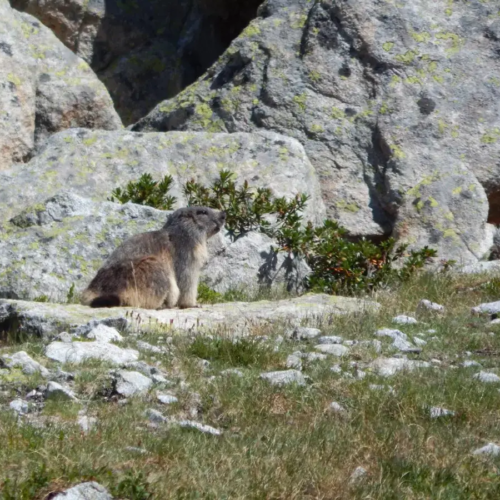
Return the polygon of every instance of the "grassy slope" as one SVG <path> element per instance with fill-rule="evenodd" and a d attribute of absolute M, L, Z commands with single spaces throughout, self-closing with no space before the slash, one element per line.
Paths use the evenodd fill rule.
<path fill-rule="evenodd" d="M 500 298 L 500 280 L 422 276 L 396 290 L 379 292 L 374 298 L 384 305 L 379 315 L 339 318 L 332 325 L 318 324 L 324 335 L 340 335 L 345 339 L 373 339 L 375 329 L 391 325 L 392 316 L 405 313 L 414 315 L 419 299 L 426 298 L 447 306 L 443 317 L 418 317 L 427 324 L 399 327 L 410 336 L 435 328 L 437 333 L 424 335 L 428 342 L 418 359 L 440 359 L 441 366 L 384 379 L 371 373 L 363 379 L 346 379 L 330 371 L 334 358 L 304 366 L 310 381 L 306 387 L 275 388 L 257 377 L 264 370 L 283 369 L 287 355 L 296 350 L 311 351 L 313 342 L 283 342 L 275 353 L 272 341 L 262 345 L 246 341 L 236 348 L 226 340 L 197 341 L 193 346 L 181 337 L 174 339 L 173 354 L 154 356 L 172 377 L 182 374 L 190 385 L 189 389 L 173 389 L 180 402 L 169 407 L 157 405 L 154 391 L 145 399 L 131 399 L 126 406 L 102 398 L 108 367 L 96 363 L 77 368 L 68 366 L 63 369 L 78 371 L 74 387 L 82 403 L 47 403 L 42 413 L 55 423 L 42 429 L 18 425 L 8 412 L 0 412 L 0 498 L 42 498 L 50 492 L 88 479 L 96 479 L 119 498 L 137 499 L 156 498 L 221 498 L 428 499 L 500 499 L 500 458 L 472 457 L 471 451 L 491 441 L 500 443 L 500 384 L 485 384 L 471 378 L 478 368 L 452 368 L 465 359 L 476 359 L 486 369 L 500 374 L 500 327 L 488 328 L 484 318 L 470 317 L 470 306 Z M 185 415 L 193 390 L 201 396 L 200 422 L 225 430 L 219 437 L 173 427 L 150 428 L 143 411 L 155 407 L 167 415 Z M 41 382 L 37 377 L 20 377 L 7 383 L 0 378 L 0 403 L 9 403 L 16 395 L 16 386 L 21 396 Z M 75 424 L 77 412 L 83 407 L 100 422 L 87 436 Z M 349 361 L 369 361 L 377 356 L 372 350 L 354 347 L 342 365 L 349 371 Z M 40 345 L 4 346 L 5 350 L 25 350 L 48 366 Z M 428 407 L 441 406 L 457 412 L 452 418 L 430 419 Z M 356 485 L 348 481 L 357 466 L 363 466 L 369 474 Z M 245 376 L 209 377 L 231 367 L 239 367 Z M 337 401 L 348 410 L 343 416 L 327 410 L 331 401 Z M 211 359 L 210 369 L 202 370 L 195 354 Z M 395 391 L 369 389 L 370 383 L 391 386 Z M 271 331 L 257 331 L 273 336 L 284 333 L 278 325 Z M 159 340 L 153 333 L 143 339 L 154 344 Z M 125 448 L 138 447 L 148 451 L 143 455 Z M 384 339 L 384 355 L 393 352 Z M 481 351 L 467 357 L 464 351 Z"/>

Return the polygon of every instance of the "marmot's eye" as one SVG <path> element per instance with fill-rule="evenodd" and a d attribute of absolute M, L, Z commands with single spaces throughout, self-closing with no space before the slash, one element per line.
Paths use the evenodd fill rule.
<path fill-rule="evenodd" d="M 206 215 L 209 213 L 205 210 L 198 210 L 197 213 L 199 215 Z"/>

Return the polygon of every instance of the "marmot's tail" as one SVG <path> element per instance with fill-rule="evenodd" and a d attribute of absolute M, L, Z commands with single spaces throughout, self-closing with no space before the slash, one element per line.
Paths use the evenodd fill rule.
<path fill-rule="evenodd" d="M 111 294 L 109 295 L 105 295 L 99 296 L 92 300 L 89 307 L 95 308 L 116 307 L 120 307 L 120 296 Z"/>

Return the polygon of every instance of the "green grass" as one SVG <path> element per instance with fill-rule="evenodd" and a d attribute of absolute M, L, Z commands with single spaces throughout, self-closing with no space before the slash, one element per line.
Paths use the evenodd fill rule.
<path fill-rule="evenodd" d="M 469 308 L 482 302 L 500 299 L 500 279 L 422 275 L 395 289 L 378 292 L 370 297 L 382 303 L 380 313 L 340 317 L 308 324 L 321 328 L 324 335 L 341 335 L 344 339 L 373 340 L 376 329 L 390 326 L 429 341 L 416 360 L 440 360 L 440 365 L 386 378 L 367 372 L 365 379 L 345 378 L 329 370 L 336 363 L 351 372 L 350 362 L 368 363 L 378 355 L 370 348 L 354 346 L 347 358 L 304 363 L 304 374 L 310 377 L 306 386 L 273 387 L 258 377 L 262 371 L 285 369 L 286 356 L 294 351 L 313 352 L 314 341 L 275 343 L 276 336 L 284 334 L 284 325 L 262 326 L 251 333 L 255 336 L 268 335 L 268 340 L 245 338 L 235 342 L 224 332 L 213 332 L 212 337 L 175 335 L 166 354 L 143 354 L 142 359 L 151 364 L 157 363 L 177 385 L 182 381 L 189 385 L 167 387 L 180 398 L 176 405 L 162 406 L 156 400 L 155 389 L 143 398 L 131 398 L 126 406 L 103 398 L 103 387 L 107 386 L 109 366 L 99 363 L 62 367 L 76 373 L 74 388 L 81 403 L 50 402 L 41 413 L 52 423 L 41 429 L 18 424 L 8 411 L 0 411 L 0 499 L 41 499 L 54 492 L 86 480 L 97 480 L 117 498 L 138 499 L 436 499 L 445 500 L 500 499 L 500 458 L 473 456 L 471 451 L 489 442 L 500 442 L 500 386 L 481 383 L 472 377 L 479 369 L 459 367 L 464 359 L 478 360 L 484 368 L 500 374 L 500 327 L 490 327 L 485 318 L 471 316 Z M 173 426 L 150 427 L 144 412 L 149 408 L 159 409 L 164 415 L 188 419 L 194 393 L 198 393 L 199 414 L 195 419 L 224 431 L 222 436 L 212 436 Z M 0 377 L 0 403 L 5 404 L 43 381 L 28 375 L 14 386 Z M 416 313 L 416 306 L 422 297 L 443 304 L 447 311 L 442 315 Z M 98 419 L 98 425 L 85 435 L 75 422 L 80 408 Z M 24 349 L 39 361 L 51 366 L 43 356 L 41 343 L 3 347 L 2 352 Z M 419 325 L 392 325 L 391 318 L 398 314 L 416 315 Z M 431 419 L 429 407 L 438 406 L 455 411 L 455 416 Z M 140 338 L 163 347 L 168 333 L 151 333 Z M 368 472 L 358 483 L 350 483 L 351 474 L 360 465 Z M 333 400 L 348 410 L 343 414 L 333 413 L 328 407 Z M 244 376 L 218 374 L 228 368 L 238 368 Z M 390 339 L 382 339 L 384 356 L 391 355 Z M 126 448 L 135 446 L 148 452 L 141 455 Z M 209 368 L 200 368 L 199 359 L 210 360 Z M 370 389 L 371 383 L 385 386 L 382 390 Z M 125 344 L 133 348 L 135 340 L 130 336 Z"/>

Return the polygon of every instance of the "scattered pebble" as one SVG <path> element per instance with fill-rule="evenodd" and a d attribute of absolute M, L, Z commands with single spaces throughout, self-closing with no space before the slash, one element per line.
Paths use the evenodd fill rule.
<path fill-rule="evenodd" d="M 146 411 L 146 415 L 151 423 L 165 423 L 169 421 L 168 417 L 163 416 L 163 414 L 157 410 L 153 409 L 149 409 Z"/>
<path fill-rule="evenodd" d="M 50 497 L 53 500 L 113 500 L 113 498 L 105 488 L 96 482 L 85 482 Z"/>
<path fill-rule="evenodd" d="M 240 378 L 244 376 L 243 372 L 241 370 L 234 368 L 230 369 L 227 369 L 220 372 L 221 375 L 226 376 L 235 376 L 240 377 Z"/>
<path fill-rule="evenodd" d="M 434 419 L 437 418 L 450 416 L 454 416 L 455 412 L 444 408 L 438 407 L 431 407 L 429 411 L 430 415 L 430 417 Z"/>
<path fill-rule="evenodd" d="M 378 384 L 370 384 L 369 387 L 372 390 L 377 391 L 386 390 L 390 393 L 395 395 L 395 391 L 393 387 L 389 386 L 382 385 Z"/>
<path fill-rule="evenodd" d="M 419 337 L 415 337 L 414 336 L 413 341 L 417 346 L 423 346 L 427 345 L 427 341 Z"/>
<path fill-rule="evenodd" d="M 285 332 L 285 336 L 290 339 L 299 340 L 306 340 L 313 339 L 321 335 L 321 330 L 316 328 L 302 327 L 296 327 Z"/>
<path fill-rule="evenodd" d="M 380 375 L 386 377 L 394 375 L 398 372 L 403 370 L 412 371 L 418 368 L 431 367 L 430 363 L 422 361 L 409 360 L 404 358 L 394 358 L 396 357 L 389 358 L 381 357 L 376 359 L 369 364 L 369 367 Z"/>
<path fill-rule="evenodd" d="M 500 377 L 497 375 L 491 372 L 480 371 L 480 372 L 472 376 L 475 378 L 481 381 L 481 382 L 490 383 L 496 383 L 500 382 Z"/>
<path fill-rule="evenodd" d="M 477 306 L 472 308 L 471 312 L 474 314 L 481 314 L 485 313 L 487 314 L 491 314 L 491 315 L 500 313 L 500 301 L 494 301 L 496 302 L 483 303 Z"/>
<path fill-rule="evenodd" d="M 130 349 L 124 349 L 109 343 L 94 341 L 96 342 L 74 342 L 70 343 L 58 342 L 53 342 L 48 345 L 45 351 L 45 355 L 50 359 L 62 363 L 69 363 L 80 364 L 89 359 L 97 359 L 120 365 L 128 362 L 137 361 L 139 355 L 138 351 Z"/>
<path fill-rule="evenodd" d="M 71 400 L 75 401 L 77 400 L 76 396 L 73 391 L 69 387 L 65 387 L 58 383 L 53 381 L 49 381 L 47 385 L 45 392 L 45 399 L 52 399 Z"/>
<path fill-rule="evenodd" d="M 395 339 L 399 338 L 407 341 L 408 339 L 407 335 L 399 330 L 395 329 L 383 328 L 383 329 L 376 330 L 375 335 L 381 337 L 389 337 L 395 340 Z"/>
<path fill-rule="evenodd" d="M 338 344 L 321 344 L 314 346 L 315 349 L 325 354 L 333 355 L 339 357 L 345 356 L 349 354 L 349 350 L 346 346 Z"/>
<path fill-rule="evenodd" d="M 177 403 L 179 399 L 175 396 L 168 394 L 163 394 L 159 393 L 161 394 L 157 394 L 157 398 L 160 403 L 165 404 L 170 404 Z"/>
<path fill-rule="evenodd" d="M 481 368 L 482 366 L 480 363 L 474 360 L 466 360 L 460 364 L 463 367 L 476 367 Z"/>
<path fill-rule="evenodd" d="M 307 360 L 308 362 L 321 361 L 325 360 L 329 357 L 325 354 L 319 353 L 303 353 L 302 358 Z"/>
<path fill-rule="evenodd" d="M 143 351 L 160 354 L 166 351 L 163 350 L 165 349 L 159 348 L 161 347 L 154 346 L 146 342 L 138 340 L 136 345 L 138 349 Z"/>
<path fill-rule="evenodd" d="M 24 374 L 31 375 L 36 373 L 40 373 L 44 377 L 49 377 L 49 372 L 46 368 L 36 361 L 31 358 L 25 351 L 20 351 L 10 355 L 6 354 L 0 356 L 0 367 L 4 366 L 8 368 L 17 368 L 21 369 Z"/>
<path fill-rule="evenodd" d="M 85 434 L 89 433 L 92 428 L 97 424 L 97 419 L 94 417 L 89 417 L 85 415 L 83 415 L 79 417 L 78 416 L 77 423 L 79 425 L 83 432 Z"/>
<path fill-rule="evenodd" d="M 416 324 L 419 322 L 414 318 L 409 316 L 403 315 L 399 315 L 393 318 L 392 317 L 392 322 L 398 324 Z"/>
<path fill-rule="evenodd" d="M 286 362 L 286 367 L 289 368 L 299 370 L 303 369 L 302 368 L 302 364 L 301 353 L 297 354 L 296 355 L 295 353 L 288 356 Z"/>
<path fill-rule="evenodd" d="M 21 399 L 15 399 L 9 404 L 9 408 L 15 412 L 20 415 L 27 414 L 29 411 L 29 404 Z"/>
<path fill-rule="evenodd" d="M 495 457 L 500 455 L 500 447 L 496 444 L 491 442 L 486 445 L 480 448 L 473 451 L 474 456 L 475 455 L 487 455 Z"/>
<path fill-rule="evenodd" d="M 392 343 L 392 347 L 393 347 L 401 352 L 408 353 L 414 353 L 418 354 L 423 350 L 419 348 L 412 345 L 411 343 L 404 339 L 399 337 L 396 337 Z"/>
<path fill-rule="evenodd" d="M 330 402 L 329 408 L 332 412 L 339 413 L 346 413 L 347 410 L 341 405 L 337 402 L 332 402 L 331 404 Z"/>
<path fill-rule="evenodd" d="M 445 308 L 441 305 L 430 301 L 426 299 L 422 299 L 419 303 L 417 307 L 417 312 L 420 308 L 420 310 L 425 310 L 435 312 L 440 312 L 440 313 L 444 312 Z"/>
<path fill-rule="evenodd" d="M 93 339 L 100 342 L 108 343 L 114 341 L 119 342 L 123 342 L 123 337 L 115 328 L 107 326 L 101 323 L 89 331 L 85 336 L 85 337 L 89 339 Z"/>
<path fill-rule="evenodd" d="M 368 473 L 367 474 L 367 470 L 360 466 L 353 470 L 355 471 L 351 474 L 349 483 L 354 484 L 360 482 Z"/>
<path fill-rule="evenodd" d="M 339 336 L 322 336 L 317 339 L 318 344 L 340 344 L 343 342 L 343 338 Z"/>
<path fill-rule="evenodd" d="M 338 374 L 342 374 L 343 372 L 343 371 L 340 365 L 336 364 L 337 365 L 334 365 L 329 369 L 333 372 Z"/>
<path fill-rule="evenodd" d="M 222 431 L 211 426 L 202 424 L 195 421 L 189 420 L 181 420 L 181 421 L 174 422 L 181 427 L 189 429 L 194 429 L 204 433 L 215 435 L 221 435 Z"/>
<path fill-rule="evenodd" d="M 268 372 L 260 374 L 260 378 L 265 379 L 273 385 L 280 386 L 295 383 L 301 386 L 306 385 L 306 380 L 300 371 L 292 369 L 291 370 L 281 371 Z"/>
<path fill-rule="evenodd" d="M 115 392 L 125 397 L 143 394 L 147 392 L 153 384 L 153 381 L 149 378 L 138 372 L 132 371 L 120 370 L 115 374 L 114 385 Z"/>

